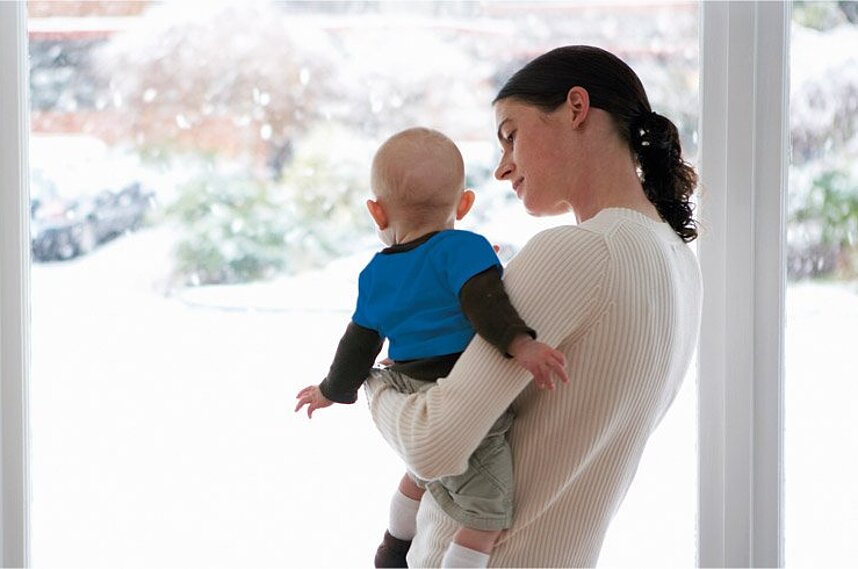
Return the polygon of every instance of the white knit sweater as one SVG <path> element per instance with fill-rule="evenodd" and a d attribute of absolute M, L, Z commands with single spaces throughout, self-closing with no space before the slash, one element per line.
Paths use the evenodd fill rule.
<path fill-rule="evenodd" d="M 424 394 L 402 395 L 374 380 L 367 383 L 371 411 L 381 433 L 417 475 L 427 480 L 465 471 L 468 458 L 500 413 L 510 404 L 517 415 L 510 436 L 515 470 L 515 514 L 513 527 L 500 538 L 491 557 L 491 566 L 524 567 L 594 567 L 609 523 L 626 494 L 647 441 L 676 395 L 697 343 L 702 296 L 701 279 L 695 256 L 666 223 L 659 223 L 633 210 L 610 208 L 579 225 L 549 229 L 532 238 L 505 270 L 505 283 L 514 305 L 543 341 L 562 350 L 567 356 L 570 382 L 549 393 L 535 389 L 528 374 L 477 336 L 449 375 Z M 438 508 L 427 492 L 418 516 L 418 532 L 408 556 L 410 567 L 437 567 L 457 525 Z"/>

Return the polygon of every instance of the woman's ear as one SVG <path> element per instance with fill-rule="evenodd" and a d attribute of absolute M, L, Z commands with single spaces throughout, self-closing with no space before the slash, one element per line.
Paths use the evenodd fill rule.
<path fill-rule="evenodd" d="M 366 205 L 369 212 L 379 230 L 385 230 L 389 224 L 388 218 L 383 206 L 380 202 L 373 200 L 367 200 Z"/>
<path fill-rule="evenodd" d="M 570 112 L 571 127 L 577 128 L 585 121 L 590 108 L 589 93 L 582 87 L 576 86 L 571 88 L 567 94 L 566 105 Z"/>
<path fill-rule="evenodd" d="M 475 195 L 473 191 L 469 189 L 465 189 L 460 199 L 456 212 L 456 219 L 461 220 L 469 212 L 473 205 L 475 200 Z"/>

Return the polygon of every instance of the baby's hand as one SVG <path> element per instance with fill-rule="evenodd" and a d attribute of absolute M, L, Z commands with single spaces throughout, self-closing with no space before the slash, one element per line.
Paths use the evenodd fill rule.
<path fill-rule="evenodd" d="M 330 406 L 334 403 L 327 399 L 316 384 L 303 389 L 298 393 L 297 398 L 299 401 L 294 412 L 298 412 L 303 406 L 308 405 L 307 412 L 309 418 L 311 418 L 314 410 Z"/>
<path fill-rule="evenodd" d="M 555 377 L 559 378 L 563 383 L 568 383 L 568 376 L 565 368 L 566 364 L 566 359 L 563 353 L 541 342 L 535 340 L 528 335 L 520 335 L 510 344 L 509 353 L 515 358 L 516 362 L 531 373 L 538 388 L 553 390 L 555 386 Z"/>

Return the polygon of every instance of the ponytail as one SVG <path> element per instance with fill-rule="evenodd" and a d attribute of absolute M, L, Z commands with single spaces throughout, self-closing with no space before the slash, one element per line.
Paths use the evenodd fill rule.
<path fill-rule="evenodd" d="M 698 177 L 692 166 L 683 160 L 679 136 L 676 126 L 667 118 L 654 112 L 647 112 L 632 122 L 630 136 L 631 146 L 637 156 L 641 171 L 641 180 L 644 191 L 649 200 L 653 203 L 661 217 L 668 223 L 683 241 L 690 242 L 697 238 L 698 234 L 696 222 L 693 218 L 693 209 L 689 199 L 697 187 Z"/>

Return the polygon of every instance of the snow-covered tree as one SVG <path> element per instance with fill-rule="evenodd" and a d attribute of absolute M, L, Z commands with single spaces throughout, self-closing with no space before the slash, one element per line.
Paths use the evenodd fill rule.
<path fill-rule="evenodd" d="M 792 161 L 797 165 L 816 160 L 827 154 L 840 152 L 858 139 L 858 25 L 844 24 L 824 32 L 796 25 L 792 29 L 791 103 Z"/>
<path fill-rule="evenodd" d="M 334 53 L 321 32 L 291 17 L 271 2 L 221 3 L 172 2 L 152 6 L 131 28 L 116 35 L 98 54 L 99 70 L 110 83 L 110 100 L 101 103 L 124 110 L 128 119 L 126 132 L 140 148 L 151 150 L 167 148 L 254 158 L 278 173 L 289 158 L 294 139 L 321 114 L 320 101 L 332 98 Z"/>

